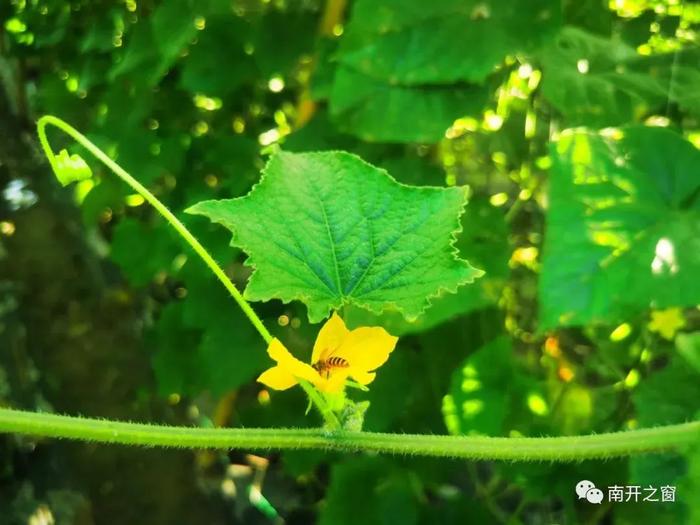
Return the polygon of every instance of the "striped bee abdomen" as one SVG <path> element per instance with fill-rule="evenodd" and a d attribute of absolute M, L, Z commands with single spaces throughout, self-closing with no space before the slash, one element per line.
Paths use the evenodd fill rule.
<path fill-rule="evenodd" d="M 321 360 L 313 364 L 312 367 L 320 373 L 328 375 L 332 369 L 337 368 L 349 368 L 349 363 L 345 359 L 341 357 L 334 356 L 325 360 Z"/>
<path fill-rule="evenodd" d="M 349 364 L 344 358 L 340 357 L 330 357 L 326 362 L 332 367 L 336 367 L 345 368 L 349 367 Z"/>

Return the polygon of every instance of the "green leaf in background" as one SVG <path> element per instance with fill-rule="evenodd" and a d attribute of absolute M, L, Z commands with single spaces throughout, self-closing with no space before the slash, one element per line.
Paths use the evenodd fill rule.
<path fill-rule="evenodd" d="M 415 318 L 427 307 L 429 298 L 444 291 L 453 292 L 461 285 L 471 282 L 483 273 L 455 255 L 454 241 L 465 200 L 463 188 L 412 187 L 399 184 L 386 173 L 347 153 L 337 152 L 296 154 L 280 152 L 271 157 L 260 181 L 247 196 L 236 199 L 200 202 L 187 212 L 204 215 L 234 232 L 232 243 L 249 254 L 248 264 L 255 268 L 245 292 L 247 299 L 267 301 L 276 298 L 286 302 L 300 300 L 307 304 L 310 322 L 319 322 L 333 310 L 351 303 L 378 313 L 392 306 L 408 318 Z"/>
<path fill-rule="evenodd" d="M 182 176 L 181 172 L 187 148 L 179 136 L 169 137 L 158 136 L 151 132 L 145 131 L 137 132 L 133 131 L 128 139 L 117 145 L 117 159 L 120 164 L 133 173 L 138 173 L 140 182 L 150 184 L 167 174 L 178 175 Z"/>
<path fill-rule="evenodd" d="M 543 74 L 542 93 L 551 104 L 565 116 L 569 125 L 581 125 L 602 126 L 620 124 L 630 119 L 636 106 L 644 103 L 647 96 L 663 97 L 664 93 L 659 93 L 644 75 L 635 75 L 629 68 L 635 62 L 643 58 L 634 49 L 619 39 L 610 39 L 589 33 L 576 27 L 566 27 L 552 44 L 543 49 L 539 57 L 542 63 Z"/>
<path fill-rule="evenodd" d="M 696 372 L 700 375 L 700 332 L 696 332 L 692 333 L 681 333 L 676 336 L 675 342 L 677 351 Z"/>
<path fill-rule="evenodd" d="M 686 50 L 645 57 L 618 37 L 609 38 L 596 35 L 575 27 L 565 27 L 560 33 L 557 39 L 538 53 L 543 69 L 542 94 L 566 119 L 569 126 L 584 125 L 596 127 L 619 125 L 646 111 L 658 109 L 667 113 L 669 102 L 676 102 L 688 110 L 697 113 L 700 109 L 700 99 L 697 94 L 700 87 L 700 56 L 696 50 Z"/>
<path fill-rule="evenodd" d="M 488 97 L 488 89 L 482 86 L 466 84 L 461 86 L 445 85 L 419 85 L 415 86 L 397 85 L 367 75 L 345 66 L 339 66 L 331 89 L 330 102 L 331 116 L 340 129 L 369 141 L 402 142 L 436 142 L 444 137 L 445 131 L 458 117 L 480 113 Z"/>
<path fill-rule="evenodd" d="M 164 396 L 174 393 L 199 393 L 204 382 L 200 368 L 197 363 L 197 355 L 195 350 L 200 338 L 199 330 L 184 327 L 182 320 L 182 306 L 174 302 L 164 308 L 154 329 L 149 332 L 145 340 L 149 346 L 154 346 L 159 349 L 153 354 L 152 363 L 159 393 Z"/>
<path fill-rule="evenodd" d="M 113 8 L 98 19 L 88 28 L 86 28 L 86 32 L 79 46 L 80 52 L 86 55 L 93 51 L 100 52 L 109 52 L 114 46 L 113 38 L 114 36 L 115 25 L 121 23 L 119 9 Z"/>
<path fill-rule="evenodd" d="M 677 355 L 672 357 L 668 365 L 661 370 L 654 373 L 642 382 L 634 393 L 633 398 L 640 427 L 649 427 L 657 425 L 679 423 L 692 420 L 700 409 L 700 375 L 696 370 L 689 366 L 686 360 Z"/>
<path fill-rule="evenodd" d="M 200 271 L 199 261 L 187 262 L 183 270 L 187 285 L 187 296 L 182 302 L 169 304 L 164 310 L 154 329 L 157 351 L 154 357 L 154 368 L 160 392 L 165 395 L 175 392 L 186 395 L 197 395 L 207 390 L 215 397 L 253 380 L 265 367 L 269 359 L 264 350 L 264 346 L 257 333 L 233 302 L 217 280 Z"/>
<path fill-rule="evenodd" d="M 645 487 L 678 486 L 680 480 L 684 479 L 687 469 L 687 461 L 685 457 L 676 453 L 669 454 L 638 456 L 629 459 L 629 484 Z M 697 499 L 695 494 L 677 490 L 675 503 L 671 505 L 647 505 L 645 509 L 641 504 L 630 503 L 621 507 L 616 513 L 615 525 L 654 525 L 660 523 L 693 523 L 686 520 L 687 509 L 686 505 Z M 660 498 L 660 492 L 655 496 Z"/>
<path fill-rule="evenodd" d="M 667 97 L 678 104 L 680 108 L 687 111 L 696 117 L 700 116 L 700 49 L 696 47 L 650 58 L 651 65 L 663 72 L 663 86 L 666 90 Z"/>
<path fill-rule="evenodd" d="M 500 336 L 471 355 L 453 373 L 450 390 L 443 400 L 442 409 L 446 427 L 451 434 L 469 434 L 502 435 L 513 428 L 506 428 L 516 421 L 515 413 L 530 409 L 530 417 L 544 416 L 547 412 L 547 404 L 538 390 L 519 370 L 513 356 L 511 340 L 506 336 Z M 509 385 L 506 390 L 502 385 Z"/>
<path fill-rule="evenodd" d="M 202 169 L 217 177 L 219 188 L 227 190 L 231 196 L 239 196 L 247 193 L 259 177 L 259 167 L 255 165 L 259 162 L 258 145 L 248 137 L 239 135 L 227 136 L 214 136 L 208 135 L 202 138 L 195 144 L 193 153 L 197 156 L 198 162 Z M 195 202 L 207 198 L 211 198 L 211 190 L 202 179 L 199 185 L 189 185 L 185 198 L 185 202 Z"/>
<path fill-rule="evenodd" d="M 691 448 L 686 455 L 687 461 L 687 470 L 685 475 L 681 480 L 679 484 L 678 491 L 682 494 L 687 506 L 689 515 L 688 522 L 693 524 L 700 523 L 700 502 L 697 497 L 700 492 L 700 443 Z M 700 419 L 700 413 L 695 415 L 695 420 Z"/>
<path fill-rule="evenodd" d="M 244 52 L 245 40 L 250 37 L 250 27 L 243 19 L 228 15 L 211 17 L 206 20 L 206 27 L 198 37 L 196 45 L 192 46 L 188 55 L 184 61 L 180 78 L 181 87 L 193 93 L 201 93 L 211 96 L 225 97 L 247 82 L 256 78 L 257 72 L 253 58 Z"/>
<path fill-rule="evenodd" d="M 481 348 L 502 333 L 503 319 L 497 308 L 485 308 L 410 337 L 401 339 L 397 349 L 378 375 L 368 393 L 357 393 L 354 397 L 370 401 L 364 424 L 364 429 L 377 432 L 396 431 L 411 433 L 446 433 L 443 415 L 440 410 L 445 393 L 449 391 L 454 369 L 459 369 L 470 349 Z"/>
<path fill-rule="evenodd" d="M 436 163 L 433 159 L 421 157 L 417 155 L 411 155 L 401 149 L 399 154 L 383 157 L 378 161 L 379 166 L 389 172 L 399 182 L 407 185 L 418 186 L 441 186 L 445 184 L 446 180 L 446 174 L 443 168 Z M 465 233 L 459 234 L 459 240 L 463 237 Z M 467 212 L 471 217 L 472 213 Z"/>
<path fill-rule="evenodd" d="M 384 80 L 391 84 L 417 85 L 426 84 L 445 84 L 457 81 L 482 82 L 509 53 L 527 50 L 547 38 L 558 28 L 560 17 L 560 2 L 549 0 L 516 0 L 505 3 L 494 0 L 438 0 L 426 3 L 418 0 L 358 0 L 355 4 L 340 47 L 339 59 L 341 63 L 371 77 Z"/>
<path fill-rule="evenodd" d="M 319 525 L 416 525 L 418 522 L 421 481 L 416 475 L 393 464 L 392 460 L 383 457 L 379 458 L 363 457 L 333 465 L 330 476 L 331 480 L 325 503 L 320 515 Z"/>
<path fill-rule="evenodd" d="M 148 284 L 158 272 L 170 270 L 175 256 L 181 252 L 181 245 L 174 237 L 168 225 L 159 221 L 156 225 L 148 225 L 131 218 L 125 218 L 115 227 L 113 235 L 110 255 L 124 273 L 130 283 L 135 286 L 142 286 Z"/>
<path fill-rule="evenodd" d="M 339 128 L 369 141 L 406 142 L 435 142 L 441 139 L 446 129 L 460 116 L 481 114 L 491 90 L 483 83 L 509 53 L 527 50 L 548 39 L 560 26 L 560 8 L 558 2 L 547 0 L 509 2 L 505 5 L 489 1 L 440 0 L 428 4 L 416 1 L 384 0 L 362 0 L 355 3 L 338 52 L 339 64 L 330 93 L 330 112 Z"/>
<path fill-rule="evenodd" d="M 154 14 L 138 25 L 130 39 L 122 60 L 111 70 L 108 78 L 112 81 L 119 77 L 137 72 L 141 73 L 143 80 L 150 86 L 156 85 L 178 59 L 181 52 L 197 33 L 195 19 L 204 12 L 195 0 L 166 0 L 159 5 Z"/>
<path fill-rule="evenodd" d="M 637 415 L 639 427 L 651 427 L 664 424 L 679 423 L 696 419 L 700 408 L 700 371 L 688 365 L 698 356 L 688 357 L 681 352 L 681 348 L 692 344 L 698 333 L 692 334 L 679 334 L 676 339 L 679 354 L 672 356 L 670 361 L 663 369 L 654 372 L 640 384 L 632 396 Z M 643 524 L 664 523 L 696 523 L 685 518 L 688 513 L 697 513 L 699 509 L 696 491 L 685 491 L 698 485 L 700 478 L 697 468 L 697 450 L 686 454 L 674 453 L 658 456 L 641 456 L 630 458 L 630 482 L 644 486 L 679 485 L 676 497 L 676 504 L 665 509 L 654 509 L 659 513 L 645 516 L 636 513 L 634 508 L 622 509 L 619 523 L 639 523 Z"/>
<path fill-rule="evenodd" d="M 649 307 L 691 306 L 700 302 L 700 283 L 696 280 L 700 269 L 700 181 L 697 176 L 700 154 L 690 143 L 671 131 L 660 128 L 632 127 L 603 134 L 577 130 L 566 131 L 553 149 L 554 163 L 551 180 L 550 204 L 547 219 L 548 226 L 540 286 L 540 320 L 543 327 L 614 321 Z"/>
<path fill-rule="evenodd" d="M 421 332 L 454 318 L 497 303 L 509 273 L 508 263 L 510 252 L 507 240 L 508 227 L 502 210 L 490 205 L 485 199 L 478 199 L 469 203 L 461 219 L 462 227 L 456 245 L 461 256 L 467 258 L 479 268 L 485 270 L 485 275 L 470 286 L 462 286 L 456 293 L 444 294 L 431 300 L 428 309 L 414 321 L 407 321 L 400 313 L 388 311 L 379 316 L 361 308 L 351 307 L 346 309 L 345 320 L 349 326 L 370 326 L 381 325 L 394 335 L 400 336 L 409 333 Z"/>
<path fill-rule="evenodd" d="M 275 74 L 287 77 L 298 64 L 299 57 L 305 55 L 310 56 L 314 51 L 314 45 L 318 20 L 317 14 L 313 9 L 304 8 L 304 2 L 295 5 L 291 2 L 286 10 L 268 10 L 260 19 L 257 25 L 254 38 L 252 42 L 255 50 L 254 57 L 262 78 L 269 78 Z M 278 45 L 282 42 L 286 42 L 285 46 Z"/>

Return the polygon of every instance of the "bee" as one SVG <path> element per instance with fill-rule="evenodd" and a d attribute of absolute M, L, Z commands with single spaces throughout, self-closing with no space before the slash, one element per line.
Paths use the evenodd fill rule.
<path fill-rule="evenodd" d="M 341 357 L 336 356 L 332 356 L 327 359 L 318 361 L 311 366 L 322 375 L 329 376 L 331 372 L 334 368 L 347 368 L 350 366 L 347 360 Z"/>

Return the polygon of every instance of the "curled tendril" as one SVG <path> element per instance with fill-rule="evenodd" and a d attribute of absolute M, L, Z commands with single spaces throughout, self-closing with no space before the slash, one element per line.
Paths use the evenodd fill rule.
<path fill-rule="evenodd" d="M 273 338 L 255 312 L 212 256 L 176 216 L 144 186 L 135 179 L 90 140 L 66 122 L 52 115 L 45 115 L 37 121 L 37 131 L 41 146 L 59 182 L 64 186 L 74 182 L 84 180 L 92 176 L 92 172 L 83 158 L 76 154 L 71 155 L 64 149 L 56 156 L 49 142 L 46 129 L 49 125 L 57 128 L 72 138 L 125 183 L 144 198 L 162 216 L 205 263 L 237 303 L 268 345 Z"/>
<path fill-rule="evenodd" d="M 91 178 L 93 174 L 92 171 L 83 158 L 77 154 L 70 155 L 66 149 L 62 149 L 55 158 L 55 161 L 51 163 L 54 173 L 63 187 L 67 186 L 73 182 L 77 182 Z"/>

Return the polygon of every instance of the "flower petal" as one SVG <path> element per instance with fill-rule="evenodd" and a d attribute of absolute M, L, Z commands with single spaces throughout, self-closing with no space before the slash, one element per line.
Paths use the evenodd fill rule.
<path fill-rule="evenodd" d="M 362 385 L 367 385 L 373 381 L 376 377 L 376 373 L 370 372 L 354 369 L 350 369 L 350 376 L 358 383 Z"/>
<path fill-rule="evenodd" d="M 345 382 L 349 374 L 349 369 L 337 369 L 332 372 L 328 378 L 322 377 L 320 382 L 316 385 L 321 392 L 332 393 L 336 393 L 342 391 L 345 385 Z"/>
<path fill-rule="evenodd" d="M 290 373 L 285 369 L 280 366 L 274 366 L 262 373 L 256 380 L 275 390 L 285 390 L 299 383 L 298 380 Z"/>
<path fill-rule="evenodd" d="M 371 371 L 379 367 L 387 361 L 390 353 L 394 350 L 398 338 L 390 335 L 387 331 L 380 327 L 361 327 L 350 332 L 334 355 L 345 359 L 353 369 L 363 371 Z"/>
<path fill-rule="evenodd" d="M 310 365 L 299 360 L 294 357 L 279 340 L 275 338 L 269 344 L 267 351 L 271 358 L 277 362 L 280 367 L 293 376 L 299 378 L 309 381 L 316 385 L 321 379 L 319 373 Z"/>
<path fill-rule="evenodd" d="M 312 364 L 318 362 L 319 360 L 327 358 L 329 353 L 339 348 L 345 339 L 350 333 L 341 317 L 334 312 L 331 317 L 320 330 L 314 345 L 311 361 Z"/>

